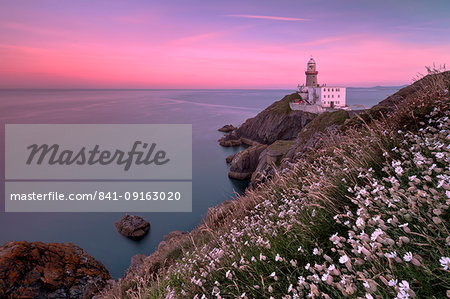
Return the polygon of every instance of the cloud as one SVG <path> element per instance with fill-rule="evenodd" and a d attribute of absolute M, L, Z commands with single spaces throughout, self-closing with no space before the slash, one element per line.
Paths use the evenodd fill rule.
<path fill-rule="evenodd" d="M 225 16 L 232 17 L 240 18 L 259 19 L 273 20 L 282 21 L 309 21 L 309 19 L 299 18 L 284 17 L 270 16 L 253 15 L 239 14 L 233 14 L 231 15 L 227 15 Z"/>

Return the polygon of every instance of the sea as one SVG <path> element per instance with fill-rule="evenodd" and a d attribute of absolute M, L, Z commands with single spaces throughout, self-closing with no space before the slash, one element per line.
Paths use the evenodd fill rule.
<path fill-rule="evenodd" d="M 8 241 L 71 242 L 83 248 L 91 255 L 104 264 L 114 278 L 122 277 L 128 268 L 131 257 L 137 254 L 151 254 L 165 235 L 175 230 L 189 231 L 199 224 L 209 208 L 242 194 L 248 182 L 232 180 L 227 177 L 228 166 L 225 161 L 225 157 L 243 148 L 227 148 L 219 146 L 217 141 L 223 134 L 216 130 L 226 124 L 239 125 L 285 95 L 295 90 L 158 90 L 66 90 L 0 90 L 0 121 L 2 128 L 0 134 L 0 180 L 0 245 Z M 192 213 L 132 213 L 147 219 L 151 224 L 151 229 L 148 235 L 139 241 L 134 241 L 121 236 L 116 230 L 114 225 L 125 213 L 5 213 L 4 204 L 5 124 L 192 124 L 193 132 L 193 203 Z M 400 89 L 402 87 L 375 87 L 371 88 L 347 88 L 347 104 L 354 109 L 369 108 Z"/>

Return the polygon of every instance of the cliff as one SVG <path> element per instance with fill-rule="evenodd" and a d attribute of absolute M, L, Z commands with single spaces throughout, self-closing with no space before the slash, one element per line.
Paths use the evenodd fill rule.
<path fill-rule="evenodd" d="M 270 144 L 278 140 L 287 140 L 294 139 L 304 126 L 317 116 L 314 114 L 301 111 L 292 111 L 289 107 L 289 102 L 299 97 L 297 93 L 293 93 L 274 103 L 252 118 L 248 119 L 238 128 L 227 134 L 219 141 L 222 146 L 233 146 L 237 144 L 242 144 L 236 141 L 242 139 L 246 139 L 263 144 Z M 243 143 L 250 143 L 243 140 Z"/>
<path fill-rule="evenodd" d="M 450 71 L 436 74 L 431 74 L 401 89 L 394 94 L 388 97 L 370 109 L 350 112 L 340 110 L 333 112 L 326 112 L 319 115 L 307 113 L 300 111 L 291 111 L 288 103 L 299 96 L 295 93 L 288 95 L 273 104 L 253 118 L 249 119 L 237 129 L 226 135 L 220 140 L 221 144 L 228 142 L 228 146 L 239 145 L 243 143 L 255 146 L 254 141 L 264 144 L 271 145 L 283 140 L 292 140 L 288 147 L 286 143 L 281 151 L 271 151 L 269 147 L 263 151 L 252 147 L 244 151 L 242 156 L 239 152 L 235 157 L 241 157 L 226 161 L 231 164 L 229 174 L 229 178 L 240 179 L 250 179 L 250 189 L 255 187 L 271 178 L 278 171 L 286 171 L 298 159 L 307 152 L 314 149 L 322 141 L 324 136 L 332 136 L 336 137 L 344 133 L 347 129 L 365 125 L 374 120 L 382 118 L 389 112 L 395 111 L 399 104 L 435 89 L 435 86 L 443 86 L 450 85 Z"/>

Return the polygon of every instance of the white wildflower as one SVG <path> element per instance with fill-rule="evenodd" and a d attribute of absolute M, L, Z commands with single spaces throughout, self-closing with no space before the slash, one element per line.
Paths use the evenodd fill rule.
<path fill-rule="evenodd" d="M 392 259 L 397 257 L 397 255 L 396 251 L 393 251 L 389 253 L 385 253 L 385 257 L 389 258 L 393 258 Z"/>
<path fill-rule="evenodd" d="M 440 263 L 444 270 L 448 270 L 450 267 L 450 258 L 448 257 L 441 257 L 439 261 L 440 261 Z"/>
<path fill-rule="evenodd" d="M 436 158 L 441 159 L 445 157 L 444 153 L 440 152 L 439 152 L 435 154 Z"/>
<path fill-rule="evenodd" d="M 301 285 L 304 283 L 305 283 L 306 280 L 305 279 L 303 276 L 299 276 L 298 279 L 298 284 Z"/>
<path fill-rule="evenodd" d="M 225 277 L 229 279 L 233 278 L 232 277 L 231 270 L 228 270 L 226 273 Z"/>
<path fill-rule="evenodd" d="M 356 226 L 359 227 L 363 227 L 365 225 L 365 221 L 360 217 L 358 217 L 356 221 Z"/>
<path fill-rule="evenodd" d="M 371 239 L 372 241 L 376 241 L 377 238 L 384 233 L 382 229 L 378 228 L 371 234 Z"/>
<path fill-rule="evenodd" d="M 403 258 L 406 262 L 410 262 L 412 260 L 413 256 L 411 252 L 407 252 L 403 257 Z"/>
<path fill-rule="evenodd" d="M 349 260 L 348 256 L 347 255 L 343 255 L 345 256 L 341 256 L 339 259 L 339 262 L 342 264 L 344 264 L 348 262 Z"/>
<path fill-rule="evenodd" d="M 397 285 L 398 281 L 397 279 L 393 280 L 395 279 L 391 279 L 390 281 L 389 279 L 388 285 L 392 287 Z"/>

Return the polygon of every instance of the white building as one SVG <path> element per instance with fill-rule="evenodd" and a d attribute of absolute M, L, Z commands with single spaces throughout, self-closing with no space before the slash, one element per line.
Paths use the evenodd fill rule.
<path fill-rule="evenodd" d="M 346 87 L 328 86 L 322 86 L 315 88 L 311 88 L 311 94 L 312 93 L 317 95 L 319 102 L 318 104 L 325 108 L 342 108 L 346 106 Z M 308 92 L 309 90 L 310 88 L 308 88 Z"/>
<path fill-rule="evenodd" d="M 298 85 L 298 92 L 301 98 L 296 102 L 290 104 L 292 110 L 301 110 L 316 113 L 320 113 L 328 110 L 341 109 L 350 109 L 346 105 L 346 87 L 319 85 L 317 78 L 318 72 L 316 68 L 316 64 L 313 58 L 308 61 L 305 73 L 306 77 L 306 85 Z"/>

